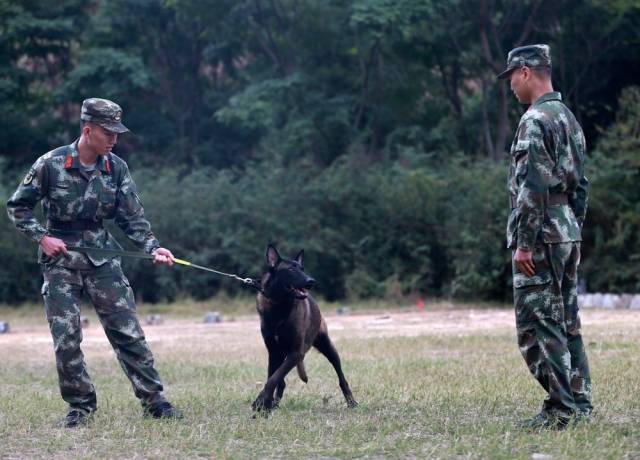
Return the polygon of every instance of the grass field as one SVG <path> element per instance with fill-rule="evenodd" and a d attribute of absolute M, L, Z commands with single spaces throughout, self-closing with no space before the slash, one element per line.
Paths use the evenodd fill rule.
<path fill-rule="evenodd" d="M 527 370 L 516 346 L 512 312 L 508 309 L 430 308 L 423 312 L 403 310 L 380 310 L 343 316 L 327 315 L 330 332 L 341 354 L 345 373 L 360 407 L 347 410 L 331 366 L 318 354 L 312 351 L 305 361 L 310 380 L 306 386 L 292 373 L 280 408 L 268 418 L 251 419 L 250 405 L 266 375 L 266 355 L 256 320 L 248 303 L 235 309 L 247 313 L 217 324 L 202 324 L 203 307 L 159 308 L 166 313 L 164 325 L 144 327 L 170 399 L 187 414 L 184 421 L 159 421 L 141 418 L 141 410 L 94 316 L 89 315 L 91 323 L 84 333 L 83 349 L 98 393 L 99 410 L 89 426 L 71 431 L 60 426 L 67 409 L 59 396 L 50 336 L 42 313 L 34 309 L 18 310 L 0 309 L 0 320 L 10 320 L 12 333 L 0 335 L 0 458 L 403 458 L 640 459 L 640 311 L 586 311 L 581 314 L 592 372 L 596 412 L 591 423 L 561 432 L 531 433 L 515 429 L 515 422 L 538 412 L 544 394 Z"/>

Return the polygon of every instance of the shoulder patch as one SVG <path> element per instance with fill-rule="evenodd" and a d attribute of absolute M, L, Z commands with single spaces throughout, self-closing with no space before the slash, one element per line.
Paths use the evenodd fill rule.
<path fill-rule="evenodd" d="M 23 181 L 23 185 L 29 185 L 33 180 L 35 173 L 36 172 L 32 169 L 30 169 L 26 175 Z"/>

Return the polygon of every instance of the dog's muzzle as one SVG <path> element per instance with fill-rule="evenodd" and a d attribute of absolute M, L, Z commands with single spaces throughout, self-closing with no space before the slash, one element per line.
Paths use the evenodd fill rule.
<path fill-rule="evenodd" d="M 294 294 L 294 296 L 298 299 L 304 299 L 307 297 L 308 293 L 307 294 L 307 289 L 311 289 L 314 285 L 316 281 L 312 278 L 308 278 L 305 282 L 303 287 L 299 287 L 291 286 L 289 288 Z"/>

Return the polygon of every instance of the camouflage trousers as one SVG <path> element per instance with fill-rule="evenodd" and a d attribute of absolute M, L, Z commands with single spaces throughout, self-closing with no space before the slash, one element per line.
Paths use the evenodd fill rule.
<path fill-rule="evenodd" d="M 103 265 L 86 270 L 76 270 L 54 265 L 43 265 L 44 281 L 42 291 L 46 314 L 52 335 L 61 395 L 71 408 L 89 412 L 96 410 L 97 406 L 96 392 L 89 376 L 81 349 L 82 333 L 80 318 L 80 301 L 82 293 L 86 293 L 94 306 L 107 337 L 115 352 L 121 366 L 132 385 L 135 393 L 145 407 L 165 401 L 160 377 L 154 367 L 154 360 L 136 316 L 136 307 L 131 287 L 123 273 L 118 259 L 113 259 Z"/>
<path fill-rule="evenodd" d="M 566 417 L 576 414 L 588 414 L 592 411 L 590 373 L 582 337 L 577 298 L 577 270 L 580 259 L 580 242 L 538 245 L 534 250 L 535 276 L 528 277 L 521 273 L 513 262 L 513 281 L 518 345 L 530 371 L 548 394 L 543 404 L 543 412 L 557 416 Z"/>

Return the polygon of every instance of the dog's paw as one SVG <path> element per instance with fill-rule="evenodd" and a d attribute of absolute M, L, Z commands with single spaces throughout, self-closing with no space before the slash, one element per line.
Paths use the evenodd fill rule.
<path fill-rule="evenodd" d="M 350 408 L 354 408 L 358 406 L 358 402 L 351 396 L 347 398 L 347 407 Z"/>
<path fill-rule="evenodd" d="M 274 406 L 273 400 L 266 399 L 261 393 L 254 401 L 251 406 L 253 411 L 260 412 L 267 412 L 271 410 Z"/>
<path fill-rule="evenodd" d="M 270 411 L 262 410 L 264 411 L 258 411 L 253 414 L 252 417 L 253 420 L 260 419 L 264 419 L 268 418 Z"/>

